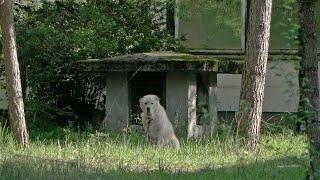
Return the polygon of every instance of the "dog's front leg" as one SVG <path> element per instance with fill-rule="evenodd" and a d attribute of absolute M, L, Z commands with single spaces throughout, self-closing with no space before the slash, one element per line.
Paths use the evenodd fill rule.
<path fill-rule="evenodd" d="M 164 142 L 163 138 L 159 138 L 157 141 L 157 146 L 161 148 L 162 147 L 164 146 Z"/>
<path fill-rule="evenodd" d="M 140 114 L 142 121 L 142 123 L 145 133 L 147 133 L 148 127 L 148 120 L 145 116 L 144 113 L 142 113 Z"/>
<path fill-rule="evenodd" d="M 149 126 L 148 128 L 149 124 L 148 120 L 145 116 L 144 113 L 142 113 L 140 114 L 141 118 L 143 127 L 146 139 L 147 142 L 151 141 L 150 140 L 149 133 L 148 132 Z"/>

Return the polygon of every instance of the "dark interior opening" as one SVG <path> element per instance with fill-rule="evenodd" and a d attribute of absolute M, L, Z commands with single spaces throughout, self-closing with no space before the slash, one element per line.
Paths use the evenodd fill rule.
<path fill-rule="evenodd" d="M 206 120 L 207 119 L 209 114 L 208 115 L 209 106 L 208 108 L 209 100 L 209 93 L 208 95 L 209 88 L 208 86 L 209 78 L 207 73 L 198 73 L 197 76 L 197 100 L 196 98 L 197 106 L 196 104 L 197 110 L 197 116 L 198 124 L 201 125 L 205 124 Z"/>
<path fill-rule="evenodd" d="M 140 119 L 139 121 L 140 113 L 142 112 L 139 105 L 139 99 L 145 95 L 149 94 L 153 94 L 158 96 L 160 98 L 160 102 L 163 107 L 167 106 L 166 105 L 165 82 L 166 77 L 164 72 L 139 72 L 135 74 L 133 73 L 129 73 L 128 81 L 129 87 L 129 105 L 130 109 L 129 110 L 130 124 L 141 124 Z"/>

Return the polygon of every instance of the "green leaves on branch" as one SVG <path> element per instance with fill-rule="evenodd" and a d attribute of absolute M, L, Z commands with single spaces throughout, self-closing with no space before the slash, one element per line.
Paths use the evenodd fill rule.
<path fill-rule="evenodd" d="M 85 74 L 77 72 L 74 62 L 81 60 L 95 58 L 103 58 L 118 55 L 144 51 L 163 50 L 172 49 L 176 47 L 175 41 L 172 35 L 165 31 L 160 30 L 151 13 L 150 9 L 151 5 L 148 0 L 135 1 L 129 0 L 129 1 L 97 0 L 98 1 L 77 2 L 79 3 L 69 1 L 45 2 L 35 8 L 22 8 L 16 7 L 16 27 L 19 58 L 24 62 L 26 70 L 27 86 L 31 88 L 28 98 L 34 106 L 27 107 L 27 112 L 32 114 L 42 112 L 48 117 L 41 117 L 64 123 L 69 120 L 73 120 L 83 117 L 84 121 L 88 121 L 92 116 L 92 110 L 98 107 L 103 107 L 103 103 L 100 99 L 104 85 L 104 79 L 98 74 Z M 44 103 L 50 107 L 50 111 L 44 113 L 35 103 L 38 101 L 40 105 Z M 96 103 L 97 99 L 101 101 Z"/>

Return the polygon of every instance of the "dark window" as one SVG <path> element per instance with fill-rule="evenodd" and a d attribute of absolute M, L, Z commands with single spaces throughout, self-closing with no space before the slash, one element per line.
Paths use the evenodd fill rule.
<path fill-rule="evenodd" d="M 209 74 L 207 73 L 198 73 L 197 76 L 197 114 L 198 124 L 201 125 L 208 123 L 209 113 L 208 105 L 209 103 Z"/>

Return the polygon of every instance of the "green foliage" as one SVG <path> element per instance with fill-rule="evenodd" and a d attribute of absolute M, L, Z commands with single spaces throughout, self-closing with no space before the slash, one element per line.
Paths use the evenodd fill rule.
<path fill-rule="evenodd" d="M 75 3 L 71 1 L 44 2 L 36 7 L 21 8 L 16 11 L 16 27 L 19 58 L 24 62 L 26 74 L 27 85 L 31 90 L 27 98 L 27 111 L 28 119 L 46 120 L 58 122 L 65 124 L 70 120 L 82 123 L 92 118 L 94 109 L 103 109 L 102 92 L 105 81 L 103 75 L 97 74 L 87 74 L 77 71 L 77 66 L 75 62 L 86 59 L 97 58 L 102 58 L 124 54 L 147 51 L 172 49 L 176 47 L 174 39 L 171 34 L 165 31 L 160 31 L 158 24 L 154 20 L 150 10 L 150 4 L 148 0 L 136 1 L 131 0 L 118 2 L 111 0 L 99 0 L 97 1 L 88 1 Z"/>
<path fill-rule="evenodd" d="M 9 130 L 6 125 L 3 125 L 0 120 L 0 144 L 10 143 L 14 142 L 12 134 L 10 134 Z"/>
<path fill-rule="evenodd" d="M 297 48 L 299 43 L 298 35 L 300 26 L 298 19 L 298 7 L 299 3 L 295 0 L 280 0 L 273 3 L 273 9 L 271 29 L 271 37 L 270 41 L 271 45 L 271 48 L 285 48 L 290 49 Z M 300 68 L 299 62 L 300 58 L 296 55 L 281 55 L 273 57 L 274 62 L 279 61 L 270 69 L 279 69 L 280 72 L 287 72 L 286 74 L 275 74 L 278 76 L 284 76 L 285 82 L 288 86 L 284 93 L 286 93 L 291 98 L 299 96 L 300 90 L 298 90 L 293 86 L 296 86 L 295 82 L 295 78 L 297 78 L 297 72 Z M 280 118 L 279 124 L 285 122 L 286 126 L 292 128 L 296 123 L 298 127 L 302 122 L 300 115 L 296 113 L 290 113 L 284 118 Z M 293 64 L 296 71 L 289 72 L 284 68 L 282 68 L 277 64 L 287 60 L 288 60 Z M 294 128 L 299 131 L 301 127 Z M 274 45 L 271 44 L 274 39 Z M 302 84 L 305 84 L 304 79 Z M 269 129 L 273 132 L 275 130 Z M 274 32 L 272 29 L 273 26 Z M 298 108 L 301 109 L 301 107 Z"/>

